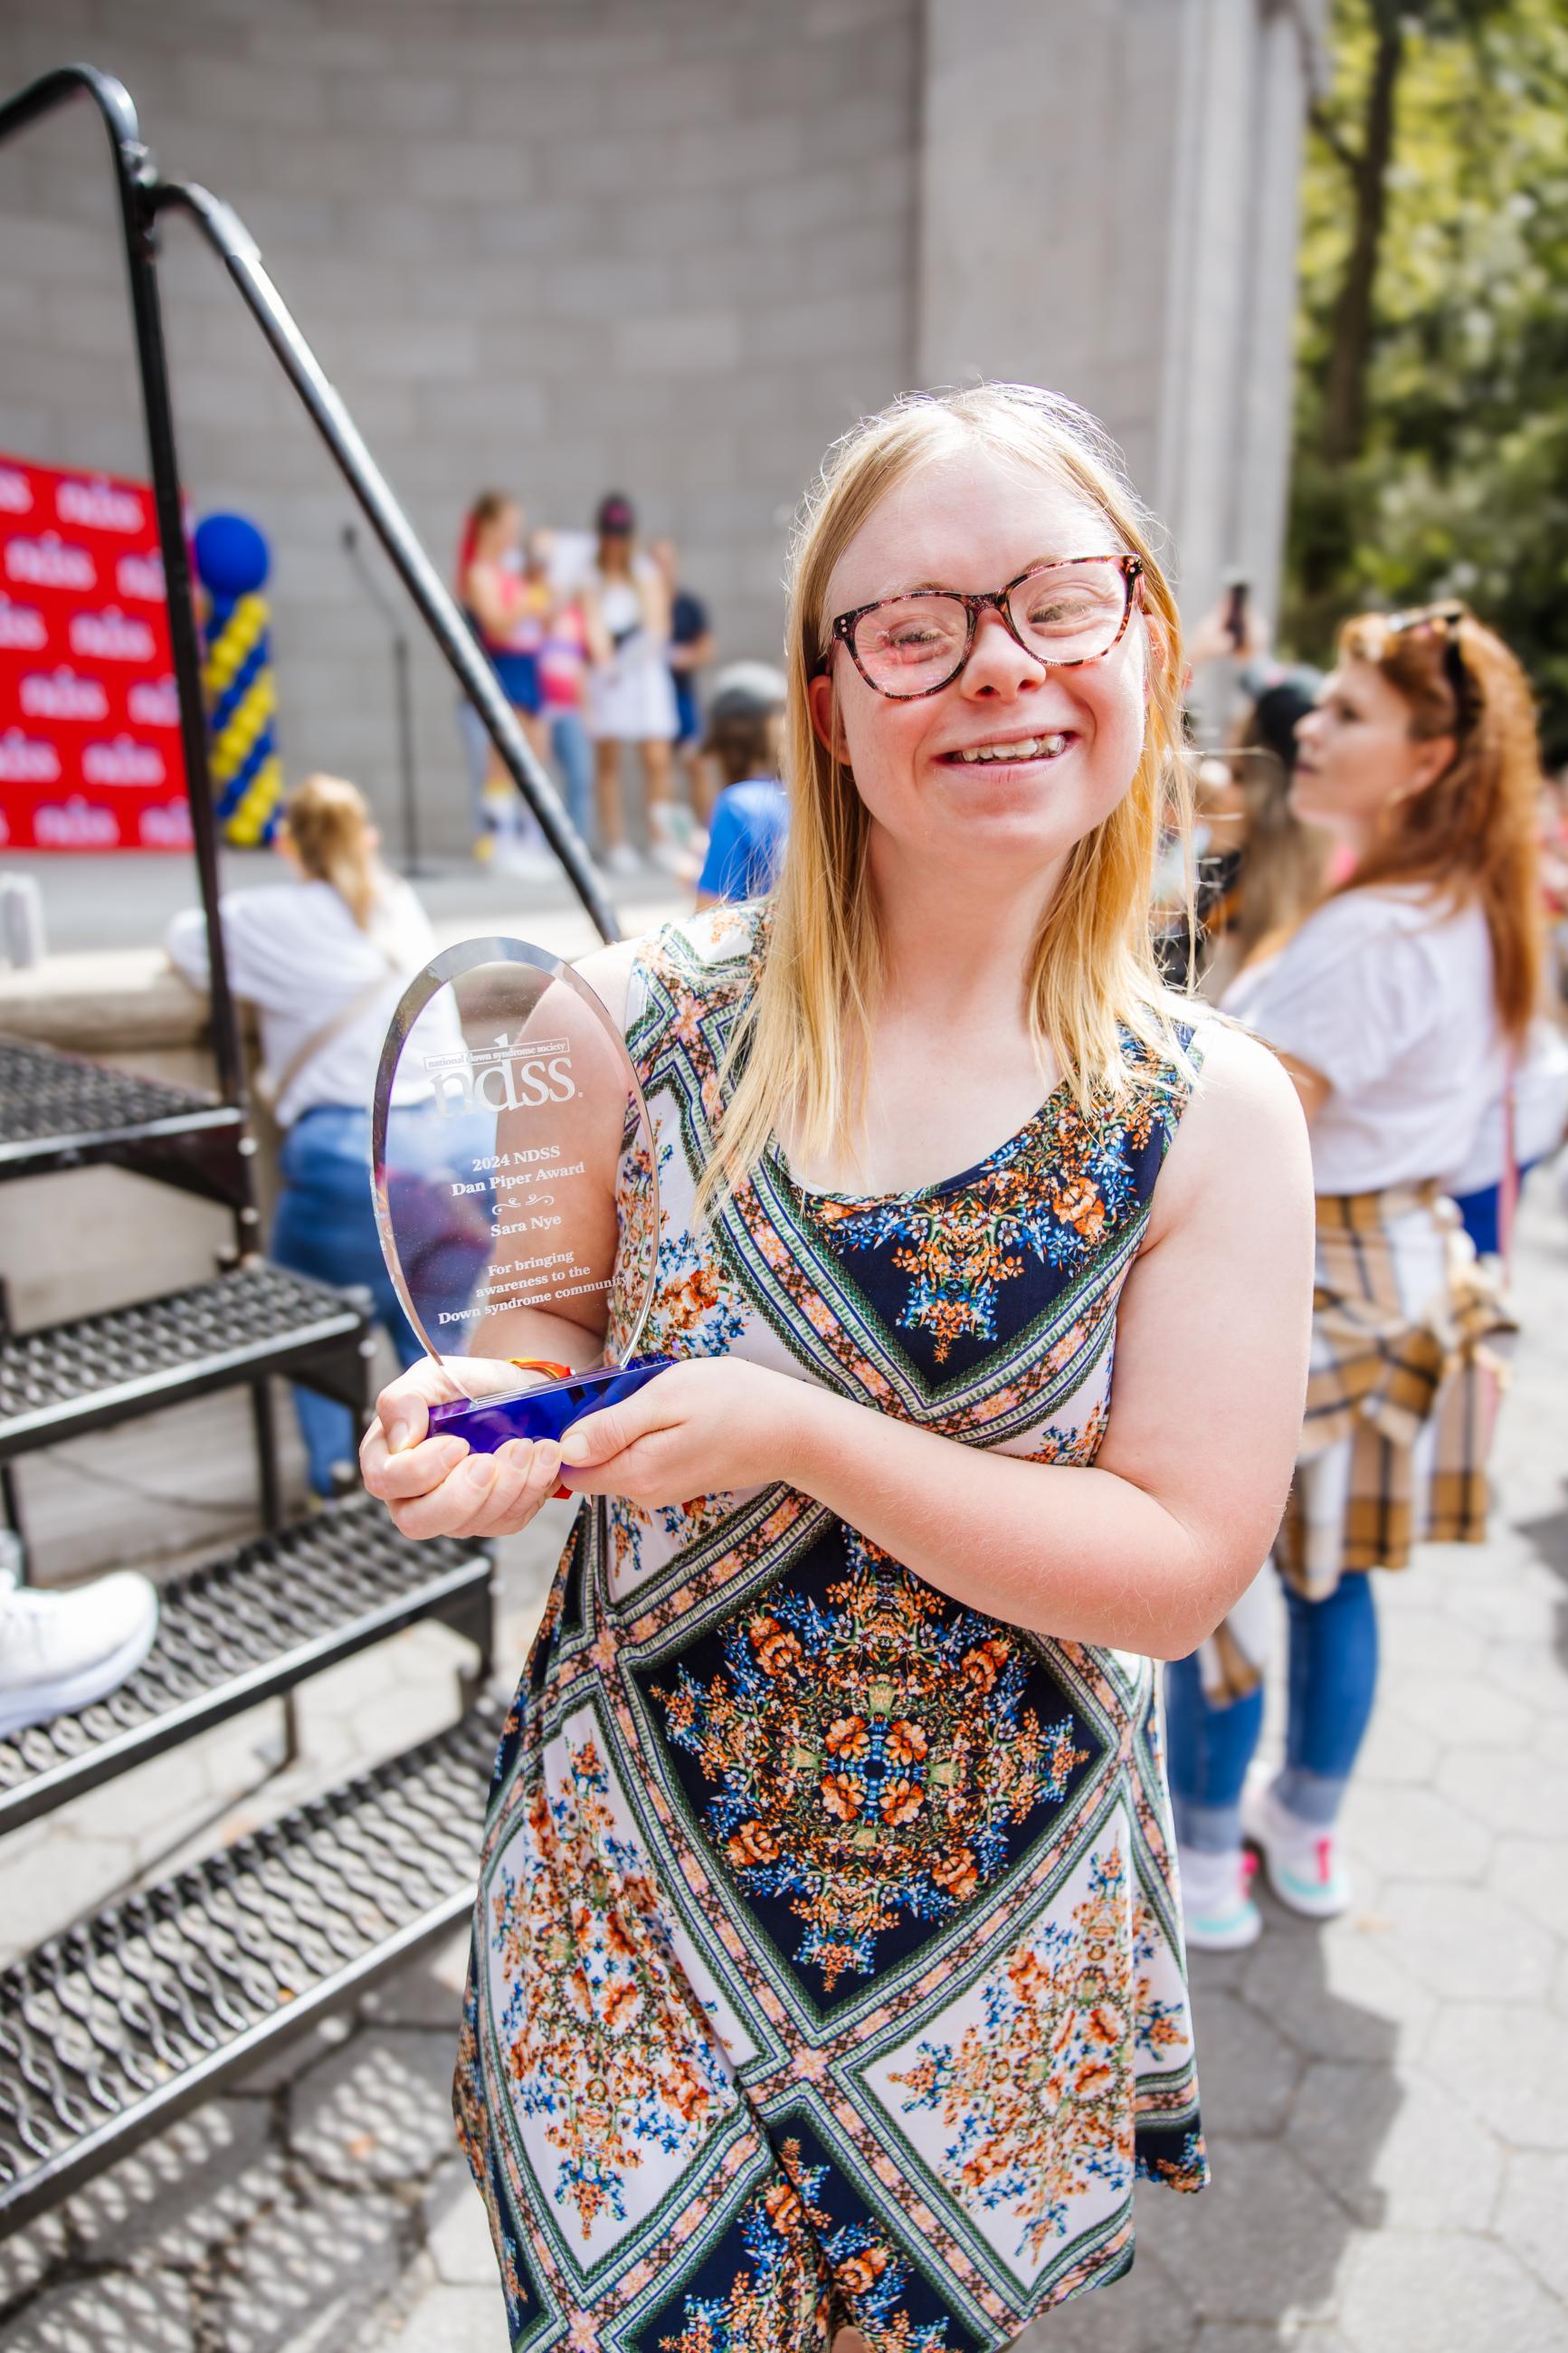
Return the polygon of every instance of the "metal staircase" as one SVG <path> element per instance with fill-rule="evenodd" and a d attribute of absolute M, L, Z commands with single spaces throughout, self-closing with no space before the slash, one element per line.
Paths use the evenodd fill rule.
<path fill-rule="evenodd" d="M 501 1725 L 499 1707 L 480 1706 L 439 1736 L 43 1945 L 0 1977 L 0 2230 L 17 2228 L 259 2058 L 286 2033 L 295 2033 L 462 1919 L 470 1905 L 487 1772 Z"/>
<path fill-rule="evenodd" d="M 359 1495 L 163 1585 L 158 1640 L 142 1666 L 112 1694 L 83 1710 L 0 1740 L 0 1833 L 19 1827 L 129 1768 L 301 1682 L 422 1618 L 438 1618 L 475 1640 L 483 1673 L 489 1664 L 489 1561 L 480 1550 L 447 1542 L 416 1545 L 399 1537 L 381 1507 Z"/>
<path fill-rule="evenodd" d="M 470 1904 L 486 1778 L 500 1720 L 484 1704 L 445 1734 L 48 1941 L 0 1974 L 0 2235 L 19 2226 L 333 2004 L 343 2001 L 462 1917 Z M 0 1741 L 0 1837 L 425 1619 L 442 1620 L 475 1642 L 481 1683 L 491 1666 L 492 1564 L 482 1547 L 402 1539 L 380 1506 L 357 1494 L 283 1525 L 268 1384 L 279 1376 L 305 1382 L 365 1416 L 372 1338 L 360 1300 L 244 1254 L 226 1271 L 164 1295 L 24 1333 L 0 1332 L 0 1481 L 12 1525 L 20 1526 L 11 1465 L 21 1456 L 238 1384 L 255 1401 L 263 1535 L 164 1586 L 157 1642 L 140 1670 L 101 1702 Z M 226 1203 L 246 1233 L 250 1158 L 242 1108 L 16 1041 L 0 1040 L 0 1180 L 108 1163 Z"/>
<path fill-rule="evenodd" d="M 286 1526 L 272 1430 L 270 1384 L 288 1377 L 366 1413 L 370 1337 L 363 1303 L 261 1260 L 241 1054 L 225 957 L 200 671 L 156 270 L 162 221 L 181 211 L 221 258 L 605 939 L 618 929 L 589 858 L 461 619 L 234 215 L 203 189 L 162 179 L 121 84 L 79 64 L 47 74 L 0 105 L 0 140 L 83 96 L 103 121 L 115 174 L 163 559 L 198 884 L 207 921 L 216 1094 L 173 1087 L 20 1040 L 0 1039 L 0 1181 L 109 1165 L 227 1207 L 236 1220 L 233 1263 L 174 1293 L 20 1334 L 0 1322 L 0 1507 L 18 1532 L 17 1459 L 223 1388 L 246 1387 L 253 1404 L 263 1535 L 164 1586 L 159 1639 L 142 1668 L 102 1702 L 0 1742 L 0 1834 L 15 1831 L 251 1707 L 289 1694 L 311 1676 L 421 1620 L 442 1620 L 474 1641 L 481 1683 L 491 1667 L 493 1576 L 487 1552 L 469 1544 L 409 1544 L 363 1496 L 340 1501 Z M 0 2236 L 43 2211 L 132 2146 L 464 1916 L 472 1902 L 485 1787 L 502 1717 L 484 1701 L 447 1731 L 53 1937 L 0 1973 Z"/>

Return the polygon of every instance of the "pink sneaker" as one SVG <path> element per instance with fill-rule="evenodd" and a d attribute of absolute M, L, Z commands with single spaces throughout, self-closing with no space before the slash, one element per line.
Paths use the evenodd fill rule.
<path fill-rule="evenodd" d="M 1239 1848 L 1216 1853 L 1187 1848 L 1178 1848 L 1178 1865 L 1186 1946 L 1193 1949 L 1213 1951 L 1238 1950 L 1251 1946 L 1261 1933 L 1262 1918 L 1248 1889 L 1257 1864 L 1254 1858 Z"/>
<path fill-rule="evenodd" d="M 1353 1894 L 1352 1881 L 1340 1860 L 1333 1831 L 1305 1822 L 1289 1811 L 1274 1796 L 1271 1768 L 1249 1781 L 1242 1801 L 1245 1835 L 1259 1850 L 1271 1890 L 1282 1904 L 1301 1915 L 1321 1920 L 1339 1916 L 1348 1909 Z"/>

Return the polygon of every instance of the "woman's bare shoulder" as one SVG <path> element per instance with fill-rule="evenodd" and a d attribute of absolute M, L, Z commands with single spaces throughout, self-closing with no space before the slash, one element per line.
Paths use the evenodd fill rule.
<path fill-rule="evenodd" d="M 653 935 L 646 934 L 635 938 L 621 940 L 574 960 L 574 968 L 603 1001 L 617 1026 L 625 1030 L 633 968 Z"/>
<path fill-rule="evenodd" d="M 1306 1122 L 1295 1087 L 1275 1053 L 1254 1035 L 1224 1015 L 1208 1011 L 1200 1018 L 1193 1039 L 1199 1076 L 1184 1111 L 1156 1189 L 1152 1239 L 1197 1214 L 1211 1214 L 1218 1202 L 1234 1198 L 1237 1190 L 1269 1185 L 1292 1197 L 1311 1196 L 1310 1163 Z"/>
<path fill-rule="evenodd" d="M 660 961 L 699 990 L 722 979 L 725 986 L 733 986 L 733 975 L 756 950 L 759 910 L 755 904 L 740 906 L 723 902 L 576 960 L 575 968 L 597 993 L 621 1026 L 626 1027 L 635 966 Z"/>

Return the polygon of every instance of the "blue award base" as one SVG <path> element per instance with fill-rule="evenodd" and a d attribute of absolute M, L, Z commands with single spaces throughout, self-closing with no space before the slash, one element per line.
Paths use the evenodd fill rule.
<path fill-rule="evenodd" d="M 663 1356 L 637 1358 L 626 1365 L 547 1380 L 518 1395 L 491 1401 L 458 1400 L 431 1407 L 429 1418 L 430 1435 L 455 1434 L 465 1440 L 473 1452 L 493 1453 L 512 1438 L 559 1440 L 570 1426 L 590 1413 L 630 1398 L 675 1361 Z"/>

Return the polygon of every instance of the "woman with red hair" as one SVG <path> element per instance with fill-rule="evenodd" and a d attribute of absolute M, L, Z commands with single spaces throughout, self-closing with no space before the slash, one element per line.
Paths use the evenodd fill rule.
<path fill-rule="evenodd" d="M 479 493 L 464 519 L 457 565 L 457 588 L 465 614 L 531 747 L 542 760 L 549 752 L 549 727 L 542 716 L 540 653 L 553 603 L 547 585 L 524 563 L 522 509 L 508 493 L 492 489 Z M 478 809 L 476 856 L 518 873 L 550 878 L 558 871 L 536 821 L 521 803 L 515 786 L 472 705 L 465 699 L 458 703 Z"/>
<path fill-rule="evenodd" d="M 1508 648 L 1460 605 L 1350 622 L 1316 707 L 1299 723 L 1292 812 L 1336 838 L 1345 878 L 1274 952 L 1246 967 L 1223 1002 L 1276 1049 L 1294 1082 L 1310 1123 L 1319 1229 L 1312 1368 L 1296 1477 L 1273 1556 L 1284 1580 L 1289 1621 L 1289 1720 L 1283 1769 L 1248 1778 L 1262 1715 L 1258 1643 L 1245 1608 L 1167 1679 L 1171 1761 L 1189 1942 L 1222 1948 L 1251 1943 L 1262 1923 L 1247 1890 L 1243 1832 L 1260 1849 L 1274 1892 L 1296 1912 L 1328 1918 L 1351 1901 L 1334 1826 L 1374 1699 L 1378 1642 L 1369 1569 L 1405 1567 L 1415 1540 L 1483 1541 L 1496 1339 L 1510 1325 L 1447 1196 L 1484 1124 L 1506 1098 L 1542 990 L 1543 944 L 1536 838 L 1541 765 L 1529 682 Z"/>

